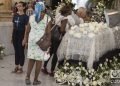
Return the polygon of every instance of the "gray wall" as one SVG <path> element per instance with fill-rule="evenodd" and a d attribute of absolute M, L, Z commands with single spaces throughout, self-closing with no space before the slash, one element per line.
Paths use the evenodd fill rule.
<path fill-rule="evenodd" d="M 14 54 L 13 45 L 12 47 L 11 41 L 12 27 L 12 22 L 0 22 L 0 43 L 4 44 L 5 46 L 5 54 L 7 55 Z"/>

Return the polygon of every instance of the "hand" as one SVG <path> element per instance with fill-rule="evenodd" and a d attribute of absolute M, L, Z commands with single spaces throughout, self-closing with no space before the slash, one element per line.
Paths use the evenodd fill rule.
<path fill-rule="evenodd" d="M 47 50 L 47 54 L 51 53 L 50 52 L 50 46 Z"/>
<path fill-rule="evenodd" d="M 25 46 L 26 42 L 25 38 L 24 40 L 23 38 L 22 45 L 23 46 Z"/>

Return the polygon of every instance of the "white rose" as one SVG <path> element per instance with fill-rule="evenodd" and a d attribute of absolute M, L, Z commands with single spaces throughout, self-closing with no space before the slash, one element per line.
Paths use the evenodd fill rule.
<path fill-rule="evenodd" d="M 120 52 L 119 55 L 120 57 Z"/>
<path fill-rule="evenodd" d="M 67 76 L 65 73 L 63 77 L 66 78 Z"/>
<path fill-rule="evenodd" d="M 55 78 L 58 78 L 58 74 L 55 73 Z"/>
<path fill-rule="evenodd" d="M 79 27 L 76 25 L 72 27 L 71 26 L 71 30 L 74 30 Z"/>
<path fill-rule="evenodd" d="M 94 80 L 97 78 L 93 77 L 93 81 Z"/>
<path fill-rule="evenodd" d="M 88 23 L 84 23 L 85 28 L 86 27 L 90 25 Z"/>
<path fill-rule="evenodd" d="M 86 75 L 88 75 L 88 72 L 86 72 Z"/>
<path fill-rule="evenodd" d="M 91 73 L 91 70 L 87 71 L 90 73 Z"/>
<path fill-rule="evenodd" d="M 64 65 L 64 69 L 67 69 L 66 65 L 65 67 Z"/>
<path fill-rule="evenodd" d="M 106 62 L 108 62 L 108 59 L 106 59 Z"/>
<path fill-rule="evenodd" d="M 69 66 L 69 63 L 66 63 L 66 66 Z"/>
<path fill-rule="evenodd" d="M 86 84 L 87 84 L 86 80 L 84 80 L 83 83 Z"/>
<path fill-rule="evenodd" d="M 90 80 L 87 78 L 84 80 L 88 82 Z"/>
<path fill-rule="evenodd" d="M 2 54 L 5 52 L 1 51 L 1 55 Z"/>
<path fill-rule="evenodd" d="M 80 63 L 79 61 L 79 65 L 82 65 L 81 61 Z"/>
<path fill-rule="evenodd" d="M 90 31 L 94 31 L 94 27 L 93 26 L 89 26 L 90 30 Z"/>
<path fill-rule="evenodd" d="M 94 72 L 96 70 L 93 69 L 90 71 Z"/>
<path fill-rule="evenodd" d="M 91 75 L 94 75 L 94 73 L 91 73 Z"/>
<path fill-rule="evenodd" d="M 118 61 L 117 57 L 116 59 L 115 57 L 115 61 Z"/>
<path fill-rule="evenodd" d="M 93 33 L 89 33 L 88 36 L 90 38 L 92 38 L 96 35 Z"/>
<path fill-rule="evenodd" d="M 89 84 L 84 85 L 87 86 L 89 86 Z"/>
<path fill-rule="evenodd" d="M 73 35 L 76 36 L 74 37 L 81 38 L 81 34 L 79 33 L 77 33 Z"/>
<path fill-rule="evenodd" d="M 113 60 L 110 60 L 110 64 L 112 61 Z"/>
<path fill-rule="evenodd" d="M 59 82 L 63 81 L 61 79 L 57 79 L 58 83 Z"/>
<path fill-rule="evenodd" d="M 72 83 L 72 86 L 75 86 L 75 83 Z"/>
<path fill-rule="evenodd" d="M 85 67 L 82 67 L 82 70 L 85 70 Z"/>
<path fill-rule="evenodd" d="M 76 69 L 79 69 L 81 67 L 76 67 Z"/>
<path fill-rule="evenodd" d="M 73 68 L 74 67 L 70 67 L 71 71 Z"/>
<path fill-rule="evenodd" d="M 99 83 L 97 84 L 101 86 L 102 83 L 100 81 L 96 82 Z"/>
<path fill-rule="evenodd" d="M 86 35 L 88 32 L 86 31 L 82 31 L 84 32 L 82 33 Z"/>
<path fill-rule="evenodd" d="M 83 82 L 85 85 L 88 84 L 89 80 L 87 77 Z"/>
<path fill-rule="evenodd" d="M 102 67 L 102 64 L 100 64 L 100 67 Z"/>
<path fill-rule="evenodd" d="M 95 81 L 93 81 L 92 85 L 95 86 L 97 85 L 97 82 Z"/>
<path fill-rule="evenodd" d="M 84 24 L 79 24 L 79 27 L 83 28 L 84 26 Z"/>

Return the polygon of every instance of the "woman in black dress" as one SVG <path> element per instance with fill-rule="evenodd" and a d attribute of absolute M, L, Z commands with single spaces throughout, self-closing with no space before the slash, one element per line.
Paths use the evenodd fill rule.
<path fill-rule="evenodd" d="M 28 22 L 29 18 L 28 20 L 29 17 L 25 14 L 25 3 L 23 2 L 19 2 L 17 5 L 17 10 L 18 10 L 16 14 L 14 14 L 13 19 L 13 27 L 12 40 L 15 52 L 15 69 L 11 72 L 16 73 L 22 73 L 23 72 L 24 58 L 25 60 L 24 49 L 24 42 L 23 41 L 25 30 L 27 27 Z"/>

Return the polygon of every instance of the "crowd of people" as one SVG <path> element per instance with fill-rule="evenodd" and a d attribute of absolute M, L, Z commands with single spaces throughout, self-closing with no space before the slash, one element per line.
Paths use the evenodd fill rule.
<path fill-rule="evenodd" d="M 33 67 L 36 63 L 34 82 L 33 80 L 33 85 L 37 85 L 41 83 L 38 79 L 38 78 L 42 65 L 43 60 L 44 62 L 42 70 L 43 73 L 48 74 L 53 77 L 54 76 L 54 72 L 57 62 L 58 62 L 58 66 L 59 68 L 63 63 L 63 61 L 59 62 L 58 61 L 57 52 L 58 47 L 59 49 L 59 44 L 61 43 L 62 39 L 66 33 L 67 32 L 69 31 L 71 26 L 78 25 L 87 21 L 89 21 L 89 18 L 87 14 L 87 9 L 83 7 L 81 7 L 75 11 L 73 9 L 73 5 L 72 5 L 69 3 L 64 3 L 63 7 L 58 11 L 60 12 L 56 14 L 55 17 L 53 17 L 51 8 L 47 6 L 41 1 L 39 2 L 34 3 L 32 2 L 27 3 L 21 2 L 15 3 L 15 5 L 13 11 L 13 25 L 12 42 L 14 47 L 15 53 L 15 69 L 11 72 L 19 74 L 23 73 L 23 68 L 25 60 L 25 56 L 24 49 L 27 48 L 27 58 L 29 59 L 27 72 L 25 81 L 27 85 L 29 85 L 31 84 L 30 77 Z M 51 25 L 49 29 L 51 29 L 53 25 L 56 25 L 58 28 L 59 33 L 61 34 L 61 38 L 57 39 L 51 36 L 51 45 L 49 51 L 46 53 L 50 53 L 50 57 L 51 57 L 52 57 L 51 67 L 51 71 L 49 72 L 48 73 L 47 67 L 48 61 L 49 63 L 50 58 L 47 61 L 44 60 L 44 54 L 47 52 L 42 51 L 36 43 L 43 35 L 45 32 L 46 34 L 46 27 L 48 26 Z M 55 34 L 50 30 L 48 31 L 51 32 L 51 35 Z"/>

